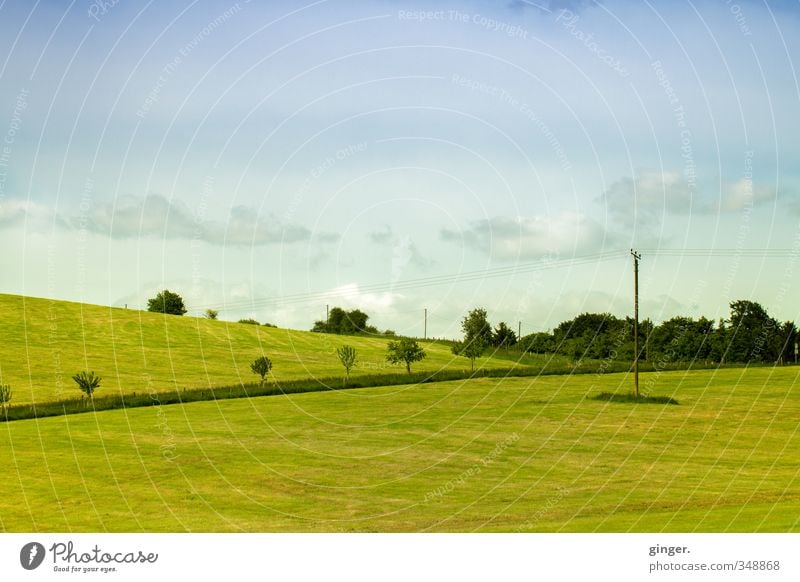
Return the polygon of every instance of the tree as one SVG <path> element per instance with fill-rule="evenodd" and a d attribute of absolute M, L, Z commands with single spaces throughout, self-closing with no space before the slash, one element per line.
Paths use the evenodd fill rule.
<path fill-rule="evenodd" d="M 345 345 L 337 349 L 337 354 L 340 361 L 345 369 L 345 376 L 344 383 L 346 384 L 349 380 L 349 375 L 350 371 L 355 365 L 357 357 L 357 351 L 351 346 Z"/>
<path fill-rule="evenodd" d="M 260 325 L 260 323 L 256 320 L 252 318 L 244 318 L 237 321 L 241 324 L 256 325 Z"/>
<path fill-rule="evenodd" d="M 0 406 L 5 411 L 12 397 L 12 391 L 10 385 L 6 384 L 0 384 Z"/>
<path fill-rule="evenodd" d="M 492 330 L 487 318 L 487 313 L 485 309 L 477 308 L 469 312 L 467 316 L 462 320 L 462 330 L 464 334 L 464 340 L 455 344 L 452 349 L 454 354 L 464 356 L 470 359 L 472 369 L 474 372 L 475 359 L 483 354 L 487 346 L 491 344 L 492 338 Z"/>
<path fill-rule="evenodd" d="M 181 316 L 187 312 L 182 297 L 177 294 L 165 289 L 155 297 L 148 300 L 148 312 L 154 312 Z"/>
<path fill-rule="evenodd" d="M 780 334 L 780 326 L 777 321 L 770 317 L 765 310 L 759 303 L 747 300 L 738 300 L 730 303 L 731 314 L 730 323 L 730 329 L 731 335 L 729 347 L 728 359 L 732 361 L 747 362 L 752 361 L 775 362 L 779 359 L 780 353 L 777 347 L 781 340 L 776 340 L 775 336 Z"/>
<path fill-rule="evenodd" d="M 530 352 L 539 354 L 552 353 L 556 351 L 556 349 L 552 334 L 545 332 L 536 332 L 518 340 L 524 352 Z"/>
<path fill-rule="evenodd" d="M 517 341 L 516 333 L 504 322 L 500 322 L 492 334 L 492 345 L 495 347 L 509 347 L 515 345 Z"/>
<path fill-rule="evenodd" d="M 261 383 L 262 387 L 265 382 L 265 378 L 272 368 L 272 362 L 267 356 L 261 356 L 255 360 L 251 364 L 251 371 L 261 377 L 260 385 Z"/>
<path fill-rule="evenodd" d="M 358 309 L 347 311 L 339 307 L 332 307 L 329 312 L 327 321 L 319 320 L 315 322 L 311 331 L 321 333 L 346 334 L 353 334 L 368 333 L 377 334 L 378 330 L 373 326 L 368 326 L 367 321 L 370 316 Z"/>
<path fill-rule="evenodd" d="M 422 347 L 418 345 L 417 341 L 411 338 L 403 337 L 396 341 L 389 341 L 387 348 L 387 361 L 394 364 L 401 363 L 405 363 L 407 371 L 410 375 L 411 371 L 411 363 L 419 361 L 426 357 L 426 353 Z"/>
<path fill-rule="evenodd" d="M 102 379 L 93 372 L 83 371 L 73 376 L 73 380 L 77 383 L 81 391 L 91 400 L 93 399 L 93 395 L 95 391 L 99 386 Z"/>
<path fill-rule="evenodd" d="M 210 308 L 205 310 L 204 317 L 211 320 L 217 320 L 218 316 L 218 311 Z"/>

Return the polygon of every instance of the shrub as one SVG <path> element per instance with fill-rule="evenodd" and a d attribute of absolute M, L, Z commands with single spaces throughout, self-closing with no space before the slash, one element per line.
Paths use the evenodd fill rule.
<path fill-rule="evenodd" d="M 252 325 L 260 325 L 260 323 L 254 319 L 250 318 L 246 318 L 238 320 L 238 323 Z"/>
<path fill-rule="evenodd" d="M 211 309 L 210 308 L 205 310 L 204 317 L 211 320 L 217 320 L 219 312 L 217 310 Z"/>

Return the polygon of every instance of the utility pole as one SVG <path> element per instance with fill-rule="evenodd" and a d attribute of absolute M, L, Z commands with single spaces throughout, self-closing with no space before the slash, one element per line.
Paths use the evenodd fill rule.
<path fill-rule="evenodd" d="M 518 330 L 517 339 L 518 341 L 521 337 L 521 321 L 518 321 Z"/>
<path fill-rule="evenodd" d="M 638 275 L 639 261 L 642 256 L 631 248 L 631 254 L 634 258 L 634 377 L 635 397 L 639 398 L 639 359 L 638 336 L 639 304 L 638 285 Z"/>
<path fill-rule="evenodd" d="M 424 339 L 427 339 L 427 308 L 424 308 Z"/>
<path fill-rule="evenodd" d="M 326 304 L 326 327 L 329 327 L 330 323 L 329 318 L 329 304 Z"/>

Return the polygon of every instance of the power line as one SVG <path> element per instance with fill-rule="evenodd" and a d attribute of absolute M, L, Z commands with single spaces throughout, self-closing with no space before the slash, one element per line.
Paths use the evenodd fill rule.
<path fill-rule="evenodd" d="M 771 258 L 800 257 L 800 249 L 785 248 L 761 249 L 714 248 L 686 248 L 682 249 L 642 249 L 641 252 L 654 256 L 703 257 L 733 257 L 737 256 L 763 258 Z"/>
<path fill-rule="evenodd" d="M 620 259 L 629 256 L 629 250 L 611 250 L 580 256 L 561 259 L 544 258 L 534 262 L 516 264 L 503 267 L 411 279 L 402 281 L 377 283 L 360 286 L 352 291 L 336 290 L 312 291 L 265 298 L 213 303 L 196 306 L 200 308 L 215 308 L 234 309 L 301 304 L 336 298 L 356 297 L 365 293 L 373 293 L 408 290 L 455 283 L 461 283 L 568 267 L 575 267 Z M 677 249 L 641 249 L 641 253 L 659 257 L 736 257 L 759 258 L 783 258 L 800 257 L 800 248 L 770 248 L 752 249 L 730 248 L 681 248 Z"/>
<path fill-rule="evenodd" d="M 216 307 L 222 308 L 253 307 L 269 305 L 284 305 L 310 302 L 337 297 L 357 296 L 366 293 L 395 291 L 494 278 L 559 268 L 572 267 L 619 259 L 626 255 L 628 251 L 606 251 L 598 253 L 565 259 L 548 259 L 530 263 L 524 263 L 482 270 L 412 279 L 396 282 L 372 284 L 361 286 L 351 292 L 340 290 L 330 290 L 283 295 L 277 297 L 200 305 L 199 308 Z"/>

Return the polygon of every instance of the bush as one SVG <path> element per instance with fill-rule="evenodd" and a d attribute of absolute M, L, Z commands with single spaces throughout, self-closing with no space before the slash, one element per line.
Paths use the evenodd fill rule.
<path fill-rule="evenodd" d="M 217 320 L 219 312 L 217 310 L 211 309 L 210 308 L 205 310 L 204 317 L 211 320 Z"/>
<path fill-rule="evenodd" d="M 267 327 L 273 328 L 277 328 L 277 326 L 271 323 L 266 322 L 262 324 L 262 326 Z"/>
<path fill-rule="evenodd" d="M 93 371 L 91 372 L 83 371 L 73 376 L 73 379 L 78 385 L 81 391 L 91 400 L 95 391 L 99 386 L 101 381 L 100 377 L 95 375 Z"/>
<path fill-rule="evenodd" d="M 246 318 L 238 320 L 238 323 L 252 325 L 260 325 L 260 323 L 254 319 L 250 318 Z"/>

